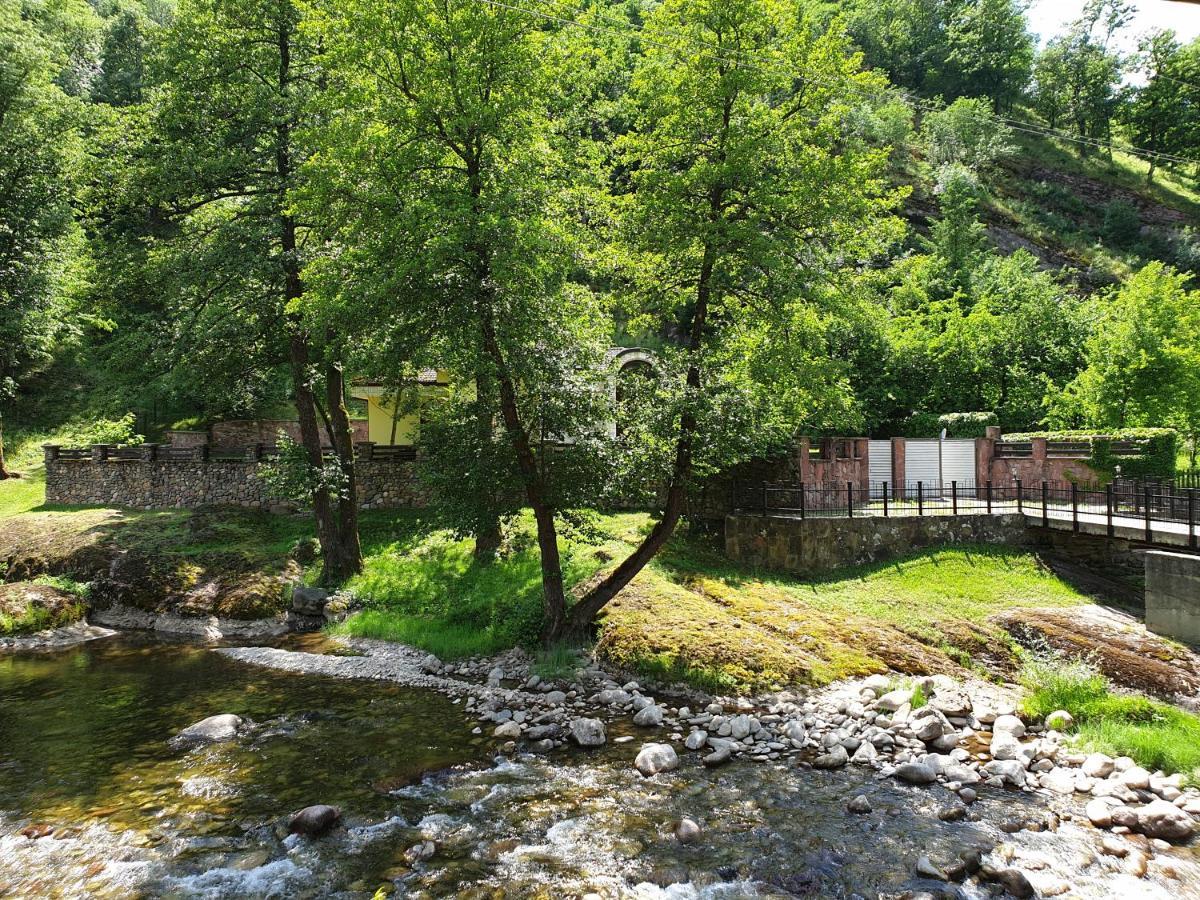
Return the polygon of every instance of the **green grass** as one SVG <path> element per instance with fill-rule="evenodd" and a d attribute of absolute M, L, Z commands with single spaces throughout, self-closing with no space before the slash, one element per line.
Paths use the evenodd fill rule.
<path fill-rule="evenodd" d="M 1200 779 L 1200 718 L 1173 706 L 1138 695 L 1112 693 L 1108 680 L 1087 661 L 1042 654 L 1031 657 L 1022 668 L 1022 682 L 1028 692 L 1023 702 L 1023 710 L 1031 716 L 1042 717 L 1060 709 L 1068 710 L 1075 719 L 1080 742 L 1087 748 L 1111 754 L 1129 756 L 1146 769 L 1185 774 L 1192 783 Z"/>
<path fill-rule="evenodd" d="M 35 470 L 27 471 L 23 477 L 6 479 L 0 482 L 0 520 L 33 510 L 43 505 L 45 501 L 45 480 L 44 469 L 39 467 Z"/>
<path fill-rule="evenodd" d="M 416 519 L 394 540 L 363 540 L 366 553 L 364 572 L 345 585 L 366 602 L 368 609 L 335 627 L 336 634 L 398 640 L 426 649 L 445 659 L 493 653 L 518 645 L 535 646 L 540 629 L 542 612 L 541 568 L 534 542 L 532 522 L 527 515 L 513 524 L 506 551 L 500 559 L 484 566 L 473 561 L 472 542 L 433 529 Z M 640 524 L 645 517 L 618 516 L 601 517 L 599 534 L 560 538 L 565 583 L 568 589 L 592 575 L 605 563 L 604 549 L 620 552 L 613 544 L 626 545 L 619 532 Z"/>
<path fill-rule="evenodd" d="M 568 643 L 561 642 L 549 647 L 539 649 L 532 667 L 532 672 L 547 681 L 570 680 L 582 663 L 581 649 Z"/>

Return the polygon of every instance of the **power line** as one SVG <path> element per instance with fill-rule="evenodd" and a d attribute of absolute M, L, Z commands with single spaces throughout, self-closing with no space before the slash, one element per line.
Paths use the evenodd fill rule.
<path fill-rule="evenodd" d="M 1185 165 L 1196 161 L 1181 156 L 1079 135 L 988 112 L 988 118 L 1020 132 L 1056 139 L 1102 150 L 1121 152 L 1148 161 L 1168 162 Z M 600 13 L 596 14 L 612 22 L 620 23 L 620 27 L 613 28 L 582 21 L 570 16 L 541 11 L 497 0 L 476 0 L 476 2 L 554 23 L 622 37 L 637 36 L 643 43 L 673 52 L 678 50 L 667 43 L 648 38 L 640 26 Z M 705 54 L 713 60 L 766 73 L 762 62 L 749 51 L 731 50 L 670 29 L 663 29 L 663 33 L 690 42 L 693 46 L 721 52 Z M 867 96 L 867 89 L 853 82 L 835 82 L 786 68 L 785 74 L 828 87 L 850 88 Z M 893 93 L 927 112 L 943 112 L 946 106 L 892 86 Z M 764 61 L 778 70 L 779 62 Z M 869 95 L 877 98 L 878 91 Z"/>

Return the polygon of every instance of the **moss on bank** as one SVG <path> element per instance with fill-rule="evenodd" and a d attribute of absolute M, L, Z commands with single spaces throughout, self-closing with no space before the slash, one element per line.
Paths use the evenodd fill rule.
<path fill-rule="evenodd" d="M 85 612 L 84 586 L 66 579 L 56 578 L 44 578 L 34 582 L 0 584 L 0 637 L 28 634 L 69 624 L 82 618 Z"/>

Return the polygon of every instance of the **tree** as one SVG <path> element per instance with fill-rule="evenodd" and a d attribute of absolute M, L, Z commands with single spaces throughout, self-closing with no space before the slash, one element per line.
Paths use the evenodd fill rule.
<path fill-rule="evenodd" d="M 702 0 L 667 0 L 648 17 L 645 55 L 637 63 L 629 91 L 634 129 L 617 143 L 624 198 L 623 233 L 632 265 L 631 292 L 643 316 L 661 332 L 679 336 L 664 351 L 656 444 L 666 449 L 662 516 L 640 545 L 572 607 L 563 631 L 578 634 L 668 541 L 682 516 L 688 489 L 698 474 L 736 463 L 794 433 L 797 426 L 846 410 L 845 372 L 827 355 L 820 325 L 837 310 L 822 305 L 838 297 L 830 288 L 853 260 L 868 259 L 897 234 L 887 213 L 895 199 L 882 182 L 887 152 L 857 144 L 844 132 L 844 116 L 864 94 L 881 89 L 879 80 L 859 72 L 845 35 L 837 29 L 817 37 L 784 3 L 767 0 L 733 4 Z"/>
<path fill-rule="evenodd" d="M 1187 55 L 1170 30 L 1159 30 L 1144 37 L 1139 46 L 1140 62 L 1148 80 L 1134 92 L 1130 102 L 1125 105 L 1123 118 L 1129 128 L 1131 137 L 1137 145 L 1153 153 L 1193 157 L 1198 153 L 1194 140 L 1200 131 L 1200 86 L 1192 79 L 1200 73 L 1200 54 Z M 1159 157 L 1151 154 L 1146 183 L 1153 183 Z"/>
<path fill-rule="evenodd" d="M 966 3 L 947 4 L 950 9 L 946 31 L 947 63 L 954 76 L 954 83 L 945 85 L 951 93 L 967 97 L 987 97 L 995 111 L 1009 110 L 1023 94 L 1031 76 L 1034 52 L 1033 38 L 1028 29 L 1025 14 L 1028 7 L 1026 0 L 974 0 Z"/>
<path fill-rule="evenodd" d="M 182 332 L 180 362 L 196 373 L 196 356 L 240 361 L 242 377 L 259 378 L 263 369 L 287 360 L 304 450 L 313 476 L 311 499 L 322 551 L 323 580 L 339 581 L 361 569 L 353 449 L 337 333 L 312 333 L 301 316 L 306 225 L 291 211 L 291 198 L 306 151 L 298 136 L 321 78 L 318 48 L 300 35 L 298 9 L 288 0 L 187 0 L 165 36 L 156 81 L 162 85 L 153 98 L 149 142 L 145 148 L 149 190 L 172 225 L 173 233 L 158 242 L 152 264 L 178 305 L 173 325 Z M 339 472 L 336 487 L 319 474 L 326 471 L 322 444 L 330 444 Z"/>
<path fill-rule="evenodd" d="M 944 109 L 932 111 L 925 115 L 921 131 L 928 161 L 936 167 L 952 164 L 962 165 L 981 173 L 985 172 L 1014 151 L 1011 141 L 1012 130 L 996 120 L 983 101 L 960 97 Z"/>
<path fill-rule="evenodd" d="M 55 340 L 71 325 L 64 301 L 69 297 L 78 235 L 71 205 L 75 190 L 75 161 L 78 155 L 79 108 L 53 81 L 66 62 L 62 48 L 38 33 L 22 14 L 22 5 L 16 0 L 0 0 L 0 331 L 0 479 L 8 477 L 3 444 L 3 407 L 14 397 L 22 379 L 47 361 Z"/>
<path fill-rule="evenodd" d="M 1084 347 L 1086 366 L 1060 395 L 1052 397 L 1053 419 L 1058 423 L 1117 428 L 1174 424 L 1192 441 L 1200 430 L 1195 390 L 1200 382 L 1200 293 L 1186 289 L 1187 276 L 1157 262 L 1146 265 L 1102 303 L 1096 324 Z"/>

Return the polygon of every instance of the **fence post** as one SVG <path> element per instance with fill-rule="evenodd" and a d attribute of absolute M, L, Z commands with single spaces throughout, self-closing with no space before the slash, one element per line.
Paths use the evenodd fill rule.
<path fill-rule="evenodd" d="M 263 460 L 264 450 L 264 446 L 262 442 L 257 442 L 252 445 L 251 450 L 252 460 L 256 462 Z"/>
<path fill-rule="evenodd" d="M 888 483 L 885 481 L 881 482 L 882 487 L 883 505 L 884 516 L 886 519 L 889 515 L 889 498 Z"/>
<path fill-rule="evenodd" d="M 198 457 L 199 461 L 206 462 L 210 460 L 210 455 L 211 445 L 206 442 L 206 443 L 199 445 L 198 450 Z"/>
<path fill-rule="evenodd" d="M 918 515 L 923 517 L 923 481 L 919 480 L 917 484 L 918 502 Z"/>
<path fill-rule="evenodd" d="M 805 483 L 802 480 L 799 484 L 800 502 L 800 517 L 803 521 L 806 517 Z"/>
<path fill-rule="evenodd" d="M 853 482 L 848 480 L 847 485 L 848 513 L 848 518 L 853 518 Z"/>
<path fill-rule="evenodd" d="M 1110 481 L 1106 486 L 1106 534 L 1111 539 L 1114 535 L 1113 517 L 1114 499 L 1113 487 Z"/>
<path fill-rule="evenodd" d="M 986 508 L 989 515 L 992 513 L 993 489 L 993 482 L 987 479 L 985 488 L 986 496 Z"/>
<path fill-rule="evenodd" d="M 1151 490 L 1148 486 L 1144 488 L 1144 518 L 1146 539 L 1147 543 L 1153 543 L 1153 534 L 1151 520 Z"/>
<path fill-rule="evenodd" d="M 952 514 L 957 517 L 958 511 L 957 480 L 952 480 Z"/>
<path fill-rule="evenodd" d="M 1071 481 L 1071 487 L 1072 523 L 1073 532 L 1079 532 L 1078 506 L 1078 488 L 1077 483 Z"/>
<path fill-rule="evenodd" d="M 1015 480 L 1017 495 L 1017 510 L 1018 514 L 1023 514 L 1023 488 L 1021 479 Z"/>
<path fill-rule="evenodd" d="M 1048 484 L 1044 479 L 1042 482 L 1042 521 L 1043 527 L 1048 527 Z"/>
<path fill-rule="evenodd" d="M 764 518 L 768 516 L 768 483 L 764 480 L 762 488 L 762 506 Z"/>
<path fill-rule="evenodd" d="M 1188 523 L 1189 545 L 1192 550 L 1197 549 L 1196 520 L 1196 510 L 1195 497 L 1196 491 L 1193 489 L 1188 489 Z"/>

